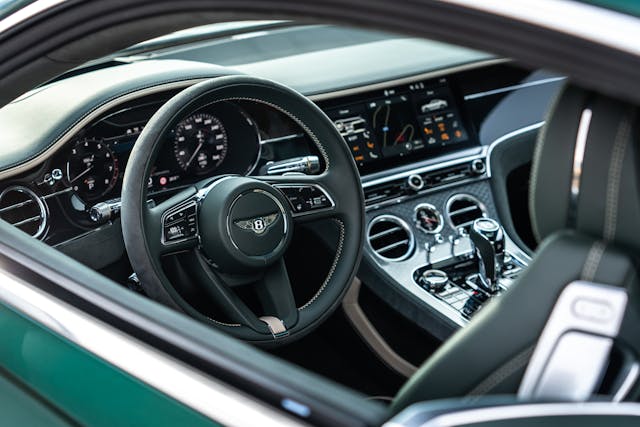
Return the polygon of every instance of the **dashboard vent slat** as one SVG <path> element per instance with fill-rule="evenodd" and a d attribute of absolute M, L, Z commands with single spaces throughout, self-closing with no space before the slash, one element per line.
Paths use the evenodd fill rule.
<path fill-rule="evenodd" d="M 23 186 L 10 186 L 0 193 L 0 218 L 19 229 L 34 237 L 39 238 L 43 237 L 47 226 L 48 210 L 45 201 L 41 199 L 38 195 L 28 188 Z"/>
<path fill-rule="evenodd" d="M 378 256 L 388 261 L 401 261 L 408 258 L 413 252 L 415 244 L 415 240 L 410 228 L 404 221 L 397 217 L 390 215 L 382 215 L 377 217 L 370 223 L 368 231 L 368 241 L 371 248 Z"/>
<path fill-rule="evenodd" d="M 477 198 L 468 194 L 458 194 L 451 197 L 446 204 L 446 214 L 450 224 L 454 229 L 467 228 L 477 219 L 486 216 L 486 208 Z"/>

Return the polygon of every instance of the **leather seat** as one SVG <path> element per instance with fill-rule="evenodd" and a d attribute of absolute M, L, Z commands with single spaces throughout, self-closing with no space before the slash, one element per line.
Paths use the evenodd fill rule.
<path fill-rule="evenodd" d="M 640 214 L 638 125 L 635 106 L 568 85 L 556 101 L 539 136 L 533 162 L 530 187 L 530 210 L 535 234 L 540 244 L 529 267 L 504 295 L 489 304 L 464 328 L 459 331 L 436 352 L 402 388 L 392 403 L 392 409 L 396 412 L 415 402 L 450 397 L 467 397 L 471 399 L 488 394 L 511 394 L 516 393 L 536 344 L 558 297 L 566 285 L 577 279 L 627 288 L 630 299 L 620 335 L 628 336 L 628 344 L 637 351 L 640 346 L 636 335 L 638 316 L 637 301 L 638 283 L 636 256 L 640 250 Z"/>

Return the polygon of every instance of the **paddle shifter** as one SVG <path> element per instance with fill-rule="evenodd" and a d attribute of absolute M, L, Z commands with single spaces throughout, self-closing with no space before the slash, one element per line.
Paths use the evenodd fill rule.
<path fill-rule="evenodd" d="M 497 221 L 489 218 L 479 218 L 474 221 L 469 231 L 469 235 L 474 245 L 476 254 L 479 261 L 479 268 L 478 285 L 483 287 L 487 292 L 494 293 L 499 290 L 498 282 L 498 278 L 504 264 L 505 246 L 505 242 L 503 229 Z"/>

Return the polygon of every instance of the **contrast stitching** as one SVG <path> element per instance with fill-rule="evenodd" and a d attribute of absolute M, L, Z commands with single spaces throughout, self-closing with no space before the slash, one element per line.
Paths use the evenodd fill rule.
<path fill-rule="evenodd" d="M 467 394 L 467 396 L 475 396 L 471 400 L 475 400 L 488 393 L 507 378 L 527 364 L 530 357 L 533 352 L 535 346 L 532 345 L 526 348 L 496 370 Z"/>
<path fill-rule="evenodd" d="M 327 277 L 320 288 L 317 292 L 307 303 L 297 309 L 302 310 L 309 307 L 309 306 L 316 301 L 316 300 L 324 290 L 328 284 L 332 277 L 334 273 L 341 256 L 343 248 L 344 243 L 345 231 L 344 223 L 338 219 L 333 220 L 339 225 L 340 229 L 340 235 L 337 249 L 335 258 Z"/>
<path fill-rule="evenodd" d="M 551 114 L 555 111 L 561 100 L 566 89 L 562 89 L 554 98 L 546 118 L 545 119 L 545 123 L 539 133 L 536 143 L 532 162 L 533 166 L 530 179 L 531 181 L 531 187 L 529 193 L 529 199 L 530 215 L 532 219 L 532 229 L 536 238 L 540 240 L 541 237 L 537 222 L 535 219 L 536 206 L 536 197 L 538 176 L 540 167 L 540 161 L 542 157 L 542 153 L 545 143 L 547 134 L 549 127 Z"/>
<path fill-rule="evenodd" d="M 213 322 L 220 325 L 230 327 L 238 327 L 242 326 L 241 324 L 233 323 L 227 323 L 219 321 L 207 316 L 208 319 Z"/>
<path fill-rule="evenodd" d="M 604 238 L 609 241 L 615 237 L 617 222 L 620 183 L 621 179 L 624 156 L 629 138 L 631 126 L 631 121 L 628 114 L 619 124 L 615 139 L 612 155 L 610 162 L 607 185 L 605 218 L 604 233 Z"/>
<path fill-rule="evenodd" d="M 585 261 L 581 275 L 582 280 L 589 281 L 593 281 L 598 267 L 600 263 L 603 253 L 606 247 L 605 243 L 601 241 L 595 241 L 591 247 Z"/>

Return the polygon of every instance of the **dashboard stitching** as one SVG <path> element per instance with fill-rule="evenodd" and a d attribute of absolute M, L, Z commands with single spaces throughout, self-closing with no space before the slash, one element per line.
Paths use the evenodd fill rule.
<path fill-rule="evenodd" d="M 327 286 L 332 277 L 334 273 L 340 258 L 342 254 L 343 247 L 345 234 L 344 230 L 345 230 L 344 224 L 340 219 L 335 219 L 335 222 L 339 225 L 340 229 L 340 235 L 335 258 L 331 268 L 325 280 L 320 288 L 316 293 L 307 303 L 297 309 L 299 310 L 303 310 L 309 307 L 313 303 L 314 303 Z"/>
<path fill-rule="evenodd" d="M 97 110 L 106 105 L 125 96 L 135 94 L 136 92 L 143 91 L 147 89 L 156 88 L 162 90 L 161 86 L 164 86 L 173 83 L 189 82 L 192 81 L 213 78 L 217 76 L 203 76 L 199 77 L 190 77 L 187 79 L 171 79 L 144 85 L 114 95 L 102 101 L 97 105 L 94 106 L 62 131 L 51 142 L 34 154 L 25 159 L 17 161 L 0 168 L 0 172 L 5 172 L 15 167 L 35 159 L 39 157 L 48 151 L 53 147 L 77 125 L 91 115 Z"/>

